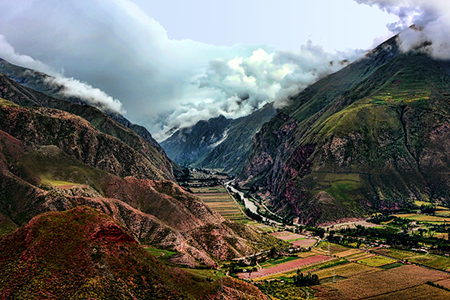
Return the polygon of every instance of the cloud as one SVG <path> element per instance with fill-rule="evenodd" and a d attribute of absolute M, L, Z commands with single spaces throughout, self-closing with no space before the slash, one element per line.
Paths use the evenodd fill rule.
<path fill-rule="evenodd" d="M 93 87 L 87 83 L 82 82 L 73 78 L 64 77 L 61 73 L 56 71 L 40 61 L 36 60 L 29 56 L 16 53 L 14 47 L 10 45 L 4 36 L 0 34 L 0 57 L 13 64 L 18 65 L 50 75 L 44 79 L 44 83 L 55 90 L 59 90 L 59 94 L 64 97 L 77 97 L 83 100 L 87 103 L 100 109 L 107 112 L 111 112 L 126 113 L 122 103 L 118 100 L 113 98 L 97 88 Z"/>
<path fill-rule="evenodd" d="M 450 2 L 447 0 L 354 0 L 360 4 L 375 5 L 382 10 L 392 14 L 397 15 L 399 19 L 397 23 L 388 24 L 388 27 L 392 32 L 399 33 L 399 44 L 402 51 L 407 52 L 412 50 L 425 52 L 437 59 L 450 59 Z M 409 28 L 412 24 L 414 27 Z"/>
<path fill-rule="evenodd" d="M 51 86 L 57 87 L 60 89 L 59 94 L 64 97 L 76 97 L 81 99 L 85 101 L 86 103 L 98 108 L 103 111 L 108 112 L 115 112 L 123 114 L 127 111 L 123 108 L 123 104 L 119 100 L 112 97 L 108 95 L 103 91 L 97 88 L 93 87 L 87 83 L 82 82 L 76 79 L 59 76 L 55 77 L 48 77 L 45 79 L 45 83 Z"/>
<path fill-rule="evenodd" d="M 276 51 L 268 52 L 262 49 L 257 49 L 248 57 L 237 56 L 231 59 L 216 59 L 211 61 L 204 75 L 198 77 L 198 86 L 194 86 L 193 98 L 189 99 L 177 107 L 174 112 L 167 117 L 167 122 L 160 134 L 159 139 L 164 138 L 164 133 L 174 127 L 184 127 L 191 126 L 201 119 L 207 119 L 220 114 L 230 118 L 245 116 L 273 101 L 277 107 L 285 106 L 289 96 L 297 93 L 324 76 L 337 71 L 348 64 L 350 60 L 354 60 L 363 55 L 364 51 L 354 51 L 330 53 L 324 51 L 322 47 L 309 43 L 301 47 L 300 52 Z"/>
<path fill-rule="evenodd" d="M 90 1 L 64 0 L 1 0 L 0 10 L 9 12 L 0 19 L 0 31 L 17 52 L 24 53 L 54 70 L 61 70 L 55 84 L 64 84 L 66 94 L 82 96 L 104 109 L 109 108 L 122 111 L 122 103 L 130 120 L 148 127 L 158 140 L 164 139 L 166 131 L 173 127 L 187 127 L 200 120 L 223 115 L 234 118 L 248 114 L 267 103 L 274 101 L 281 106 L 288 97 L 320 78 L 343 67 L 338 61 L 357 58 L 361 53 L 357 51 L 327 53 L 320 47 L 311 43 L 302 46 L 299 52 L 276 51 L 273 47 L 265 45 L 236 45 L 232 47 L 220 47 L 188 40 L 171 40 L 162 26 L 129 0 L 94 0 Z M 0 57 L 4 54 L 0 47 Z M 21 65 L 32 66 L 26 62 Z"/>
<path fill-rule="evenodd" d="M 40 71 L 50 75 L 56 75 L 59 74 L 51 68 L 45 64 L 39 61 L 34 59 L 30 56 L 17 53 L 16 52 L 13 46 L 9 44 L 4 36 L 0 34 L 0 54 L 2 58 L 13 64 L 17 65 L 24 66 L 31 69 Z"/>

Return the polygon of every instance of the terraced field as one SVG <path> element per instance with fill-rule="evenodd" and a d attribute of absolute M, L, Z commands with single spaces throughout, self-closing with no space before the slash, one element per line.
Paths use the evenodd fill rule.
<path fill-rule="evenodd" d="M 221 186 L 217 186 L 215 187 L 192 188 L 192 189 L 196 196 L 200 198 L 209 207 L 213 210 L 217 212 L 225 218 L 234 221 L 247 223 L 251 221 L 246 217 L 237 203 L 230 196 L 227 192 L 225 188 Z"/>

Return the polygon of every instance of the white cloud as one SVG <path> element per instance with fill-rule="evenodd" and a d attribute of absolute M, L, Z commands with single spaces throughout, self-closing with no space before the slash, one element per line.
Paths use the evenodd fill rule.
<path fill-rule="evenodd" d="M 397 23 L 388 24 L 388 28 L 394 32 L 400 32 L 400 47 L 405 53 L 412 50 L 425 52 L 437 59 L 450 59 L 450 2 L 447 0 L 356 0 L 358 3 L 378 6 L 379 8 L 392 14 L 397 15 L 399 19 Z M 408 29 L 411 25 L 415 25 L 415 28 Z M 427 46 L 423 47 L 424 43 Z"/>

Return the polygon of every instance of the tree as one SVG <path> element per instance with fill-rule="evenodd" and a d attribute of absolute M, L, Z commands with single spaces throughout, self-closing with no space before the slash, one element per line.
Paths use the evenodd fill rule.
<path fill-rule="evenodd" d="M 270 258 L 274 258 L 277 254 L 276 248 L 274 247 L 272 247 L 269 252 L 268 257 Z"/>

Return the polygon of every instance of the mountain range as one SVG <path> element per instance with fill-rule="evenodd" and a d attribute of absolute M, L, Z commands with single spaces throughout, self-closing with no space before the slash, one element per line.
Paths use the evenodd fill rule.
<path fill-rule="evenodd" d="M 165 150 L 171 159 L 184 166 L 199 168 L 218 169 L 229 174 L 240 174 L 244 164 L 250 153 L 252 142 L 252 138 L 261 128 L 263 124 L 267 122 L 274 116 L 276 111 L 272 103 L 266 105 L 247 116 L 236 119 L 229 119 L 222 116 L 200 121 L 193 126 L 172 131 L 172 135 L 160 144 Z"/>
<path fill-rule="evenodd" d="M 288 105 L 276 110 L 271 103 L 248 116 L 230 120 L 223 116 L 200 122 L 189 128 L 178 129 L 160 146 L 144 127 L 134 124 L 118 113 L 91 106 L 81 98 L 64 96 L 63 87 L 50 83 L 52 76 L 0 60 L 0 240 L 0 294 L 2 298 L 25 299 L 31 289 L 36 299 L 60 298 L 70 293 L 75 298 L 108 298 L 120 294 L 126 299 L 267 299 L 261 292 L 249 284 L 228 277 L 223 280 L 207 280 L 180 270 L 174 266 L 218 268 L 218 262 L 251 255 L 260 251 L 283 246 L 283 242 L 251 226 L 226 220 L 199 199 L 179 186 L 177 180 L 189 174 L 184 166 L 217 169 L 237 176 L 235 183 L 278 215 L 301 224 L 316 224 L 413 207 L 415 199 L 450 206 L 450 61 L 432 59 L 424 50 L 424 44 L 407 53 L 400 51 L 397 37 L 393 37 L 343 69 L 322 79 L 288 99 Z M 176 252 L 165 263 L 150 256 L 144 245 Z"/>
<path fill-rule="evenodd" d="M 434 203 L 449 204 L 450 197 L 449 174 L 449 130 L 450 62 L 431 58 L 421 47 L 407 53 L 401 52 L 398 46 L 397 37 L 393 37 L 344 69 L 321 80 L 291 98 L 289 105 L 278 112 L 276 116 L 263 126 L 260 132 L 255 136 L 251 154 L 239 178 L 239 184 L 251 190 L 258 196 L 266 200 L 275 211 L 298 219 L 299 223 L 320 223 L 348 217 L 361 217 L 377 211 L 393 211 L 411 206 L 414 200 L 430 201 Z"/>
<path fill-rule="evenodd" d="M 187 165 L 221 169 L 238 174 L 237 183 L 263 202 L 275 212 L 283 217 L 293 219 L 301 224 L 315 224 L 353 217 L 363 217 L 379 211 L 393 211 L 412 206 L 415 200 L 429 201 L 439 204 L 447 204 L 450 200 L 448 175 L 449 171 L 448 138 L 450 82 L 450 61 L 432 59 L 425 51 L 427 45 L 422 45 L 407 53 L 401 52 L 396 35 L 369 52 L 362 58 L 339 71 L 324 78 L 288 99 L 288 105 L 277 111 L 274 117 L 269 113 L 262 118 L 259 111 L 244 118 L 256 130 L 245 135 L 230 134 L 233 122 L 222 117 L 200 122 L 194 126 L 178 131 L 162 144 L 171 158 L 177 162 Z M 208 158 L 213 153 L 224 160 L 213 163 Z M 230 147 L 226 146 L 231 135 L 233 139 Z M 245 152 L 240 152 L 238 145 L 244 145 Z M 236 167 L 228 168 L 229 163 Z"/>

